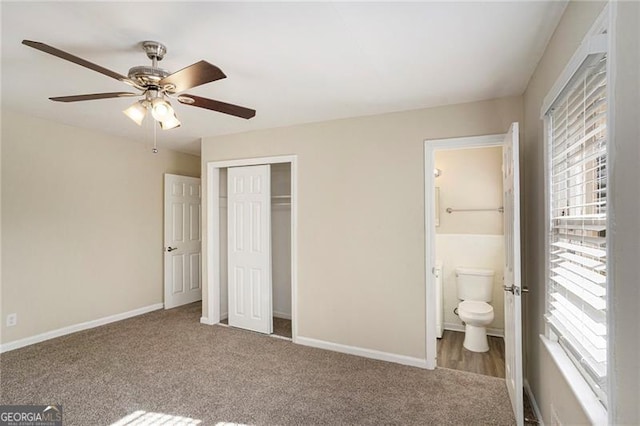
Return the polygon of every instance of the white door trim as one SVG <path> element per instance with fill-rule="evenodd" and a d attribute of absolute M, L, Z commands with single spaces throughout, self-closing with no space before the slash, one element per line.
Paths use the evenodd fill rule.
<path fill-rule="evenodd" d="M 298 201 L 297 192 L 297 155 L 287 155 L 285 156 L 263 157 L 207 162 L 206 173 L 207 191 L 206 195 L 207 215 L 207 224 L 206 239 L 207 257 L 206 261 L 207 267 L 206 284 L 207 292 L 207 311 L 203 311 L 202 323 L 209 324 L 216 324 L 220 322 L 220 253 L 219 211 L 220 205 L 219 201 L 220 169 L 222 168 L 268 164 L 291 163 L 291 263 L 292 341 L 296 343 L 298 334 L 297 319 L 297 295 L 298 275 L 297 226 L 298 210 L 297 205 Z"/>
<path fill-rule="evenodd" d="M 505 133 L 496 135 L 491 135 L 468 137 L 443 139 L 425 140 L 424 144 L 425 168 L 425 191 L 424 195 L 425 209 L 425 252 L 426 256 L 425 267 L 426 344 L 426 369 L 436 369 L 437 363 L 436 298 L 435 280 L 432 271 L 435 266 L 435 239 L 436 235 L 434 203 L 427 200 L 435 200 L 435 179 L 433 171 L 435 166 L 434 156 L 436 150 L 445 150 L 502 146 L 504 142 Z"/>

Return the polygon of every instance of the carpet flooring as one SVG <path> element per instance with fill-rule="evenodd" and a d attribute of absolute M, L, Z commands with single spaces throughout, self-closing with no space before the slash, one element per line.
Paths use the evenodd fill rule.
<path fill-rule="evenodd" d="M 197 303 L 167 311 L 157 311 L 134 318 L 47 341 L 0 355 L 0 404 L 63 404 L 64 425 L 132 425 L 145 416 L 157 419 L 143 424 L 191 424 L 214 425 L 228 423 L 267 425 L 276 424 L 317 425 L 368 424 L 514 424 L 504 380 L 466 372 L 443 369 L 431 371 L 296 345 L 288 341 L 228 327 L 200 325 L 201 305 Z M 183 420 L 171 420 L 169 416 L 179 416 Z"/>

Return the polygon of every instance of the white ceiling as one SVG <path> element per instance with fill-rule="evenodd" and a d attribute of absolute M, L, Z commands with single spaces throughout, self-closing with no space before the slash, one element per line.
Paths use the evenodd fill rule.
<path fill-rule="evenodd" d="M 151 64 L 137 44 L 143 40 L 157 40 L 166 44 L 169 52 L 159 65 L 173 72 L 204 58 L 222 69 L 228 78 L 192 89 L 190 93 L 257 109 L 256 118 L 246 120 L 180 104 L 174 105 L 183 127 L 158 133 L 159 146 L 199 154 L 199 137 L 203 137 L 333 119 L 405 110 L 522 94 L 549 38 L 567 4 L 563 1 L 503 2 L 437 2 L 399 3 L 361 2 L 354 3 L 216 2 L 90 2 L 2 3 L 2 107 L 75 126 L 89 128 L 148 143 L 152 133 L 148 118 L 140 128 L 120 112 L 132 103 L 133 98 L 101 100 L 66 104 L 49 101 L 47 97 L 130 90 L 129 86 L 105 76 L 20 44 L 23 38 L 43 42 L 125 75 L 131 66 Z"/>

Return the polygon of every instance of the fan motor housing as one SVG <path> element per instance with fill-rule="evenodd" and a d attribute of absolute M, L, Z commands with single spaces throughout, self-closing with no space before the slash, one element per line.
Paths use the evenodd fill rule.
<path fill-rule="evenodd" d="M 157 85 L 159 81 L 166 77 L 170 74 L 167 70 L 160 68 L 149 66 L 137 66 L 131 68 L 128 73 L 128 77 L 132 80 L 136 82 L 145 87 L 151 85 Z"/>

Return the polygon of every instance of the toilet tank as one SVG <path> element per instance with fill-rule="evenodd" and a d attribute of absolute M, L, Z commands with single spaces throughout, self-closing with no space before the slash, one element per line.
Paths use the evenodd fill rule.
<path fill-rule="evenodd" d="M 458 299 L 463 300 L 467 300 L 488 302 L 492 302 L 494 275 L 494 271 L 487 269 L 477 269 L 471 268 L 459 267 L 455 269 L 457 286 Z"/>

